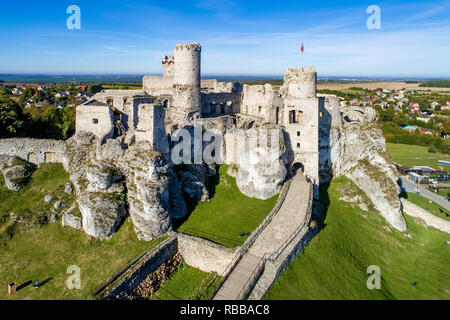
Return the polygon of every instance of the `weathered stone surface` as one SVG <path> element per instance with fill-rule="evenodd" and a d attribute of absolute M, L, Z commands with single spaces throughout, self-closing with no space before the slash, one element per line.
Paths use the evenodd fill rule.
<path fill-rule="evenodd" d="M 124 217 L 126 216 L 125 203 L 117 198 L 116 194 L 100 193 L 87 192 L 78 198 L 78 206 L 83 218 L 83 227 L 86 233 L 97 238 L 104 238 L 108 237 L 117 231 L 118 228 Z"/>
<path fill-rule="evenodd" d="M 10 157 L 8 158 L 4 157 L 0 164 L 0 168 L 4 178 L 6 186 L 9 190 L 16 191 L 20 191 L 24 185 L 28 182 L 31 176 L 33 170 L 32 166 L 24 161 L 16 157 Z"/>
<path fill-rule="evenodd" d="M 179 251 L 188 265 L 195 267 L 205 272 L 216 272 L 220 275 L 224 275 L 224 272 L 233 259 L 236 252 L 239 248 L 233 249 L 227 248 L 197 237 L 193 237 L 185 234 L 177 233 Z"/>
<path fill-rule="evenodd" d="M 56 223 L 58 219 L 58 215 L 56 214 L 51 214 L 50 217 L 50 222 L 52 223 Z"/>
<path fill-rule="evenodd" d="M 73 190 L 73 188 L 71 184 L 72 183 L 67 183 L 65 184 L 65 188 L 64 192 L 68 194 L 72 194 Z"/>
<path fill-rule="evenodd" d="M 56 209 L 60 209 L 63 205 L 64 204 L 60 201 L 56 201 L 58 202 L 55 202 L 54 207 Z"/>
<path fill-rule="evenodd" d="M 68 226 L 77 229 L 81 229 L 82 225 L 82 219 L 71 214 L 67 213 L 62 216 L 62 226 L 64 227 Z"/>
<path fill-rule="evenodd" d="M 287 173 L 286 165 L 288 161 L 285 153 L 286 147 L 284 143 L 284 138 L 282 131 L 272 126 L 253 128 L 245 132 L 250 142 L 252 137 L 267 137 L 267 140 L 259 140 L 255 147 L 248 148 L 248 157 L 242 158 L 238 164 L 238 170 L 236 178 L 237 184 L 241 192 L 250 197 L 254 197 L 262 200 L 268 199 L 276 195 L 279 191 L 286 177 Z M 277 134 L 280 141 L 278 146 L 271 146 L 271 134 Z"/>
<path fill-rule="evenodd" d="M 47 203 L 51 203 L 54 199 L 52 195 L 46 195 L 44 199 L 45 202 Z"/>
<path fill-rule="evenodd" d="M 182 184 L 179 179 L 177 174 L 171 169 L 168 170 L 169 182 L 170 197 L 171 217 L 174 219 L 179 219 L 185 217 L 187 213 L 187 209 L 185 201 L 184 201 Z"/>
<path fill-rule="evenodd" d="M 325 124 L 323 130 L 323 135 L 329 137 L 330 144 L 327 159 L 321 158 L 322 167 L 334 176 L 344 175 L 351 179 L 359 188 L 363 190 L 379 212 L 392 226 L 401 231 L 406 231 L 406 224 L 401 211 L 401 204 L 399 198 L 400 189 L 397 183 L 398 175 L 392 161 L 386 152 L 385 140 L 381 130 L 375 121 L 375 111 L 371 108 L 353 108 L 342 108 L 342 115 L 337 112 L 332 113 L 330 122 Z M 327 141 L 320 141 L 325 145 Z"/>
<path fill-rule="evenodd" d="M 126 177 L 128 193 L 129 211 L 137 234 L 139 239 L 149 241 L 164 234 L 173 228 L 169 212 L 170 208 L 170 202 L 169 197 L 170 193 L 169 182 L 169 166 L 167 161 L 160 153 L 152 151 L 149 142 L 139 142 L 129 148 L 121 163 L 121 167 Z"/>
<path fill-rule="evenodd" d="M 122 174 L 115 163 L 107 160 L 112 160 L 107 156 L 111 154 L 99 150 L 99 141 L 94 135 L 82 132 L 68 140 L 66 144 L 66 150 L 63 165 L 70 174 L 70 178 L 76 190 L 78 206 L 82 215 L 83 227 L 86 233 L 97 238 L 104 238 L 109 236 L 116 232 L 126 214 L 125 202 L 120 198 L 125 189 L 123 178 Z M 106 160 L 101 157 L 106 154 Z"/>
<path fill-rule="evenodd" d="M 64 151 L 64 141 L 57 140 L 43 139 L 17 138 L 12 138 L 10 139 L 0 139 L 0 154 L 1 154 L 13 157 L 18 157 L 24 160 L 37 165 L 50 162 L 61 162 Z"/>

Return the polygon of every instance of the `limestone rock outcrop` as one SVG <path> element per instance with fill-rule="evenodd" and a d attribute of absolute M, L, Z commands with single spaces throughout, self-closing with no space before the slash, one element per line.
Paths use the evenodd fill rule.
<path fill-rule="evenodd" d="M 82 220 L 81 218 L 68 213 L 67 213 L 63 215 L 62 218 L 61 222 L 63 227 L 69 226 L 70 227 L 77 229 L 81 229 L 82 225 Z M 54 221 L 56 222 L 57 217 Z"/>
<path fill-rule="evenodd" d="M 33 166 L 25 161 L 16 157 L 1 156 L 3 157 L 0 160 L 0 169 L 3 175 L 6 186 L 9 190 L 16 191 L 20 191 L 23 187 L 29 180 L 33 171 Z"/>
<path fill-rule="evenodd" d="M 320 161 L 322 182 L 330 181 L 332 177 L 344 175 L 351 179 L 359 188 L 363 190 L 383 217 L 394 227 L 400 231 L 406 231 L 406 224 L 401 211 L 401 204 L 399 198 L 400 189 L 397 183 L 398 175 L 393 163 L 386 151 L 386 143 L 382 132 L 375 120 L 377 113 L 371 108 L 348 107 L 350 108 L 331 108 L 328 119 L 321 124 L 320 130 L 321 146 Z"/>
<path fill-rule="evenodd" d="M 164 155 L 152 150 L 151 144 L 145 141 L 135 143 L 126 150 L 118 140 L 109 140 L 101 146 L 97 137 L 89 133 L 81 132 L 67 141 L 63 165 L 68 172 L 77 195 L 77 201 L 82 217 L 82 227 L 87 234 L 97 238 L 106 238 L 115 233 L 125 217 L 130 214 L 134 227 L 139 239 L 149 241 L 164 234 L 172 229 L 172 218 L 183 218 L 187 212 L 186 205 L 183 198 L 183 185 Z M 203 184 L 186 174 L 185 185 L 192 187 L 192 181 L 199 182 L 199 189 L 192 192 L 203 195 Z"/>
<path fill-rule="evenodd" d="M 255 127 L 243 132 L 245 141 L 251 141 L 251 137 L 259 137 L 257 142 L 254 146 L 247 149 L 247 157 L 241 157 L 238 163 L 238 170 L 236 176 L 237 185 L 241 192 L 250 197 L 266 200 L 274 196 L 279 192 L 287 174 L 287 170 L 286 166 L 288 162 L 283 133 L 281 129 L 270 126 L 264 126 L 260 127 Z M 271 135 L 277 135 L 278 145 L 272 146 Z M 266 138 L 260 139 L 265 136 Z"/>
<path fill-rule="evenodd" d="M 172 223 L 170 213 L 170 198 L 169 165 L 163 154 L 151 150 L 151 145 L 147 142 L 140 142 L 130 147 L 122 160 L 120 165 L 126 177 L 128 194 L 129 210 L 135 229 L 139 239 L 149 241 L 164 234 L 172 229 Z"/>
<path fill-rule="evenodd" d="M 122 194 L 126 191 L 123 176 L 117 168 L 116 164 L 102 154 L 103 147 L 99 149 L 99 140 L 92 134 L 83 132 L 76 135 L 67 141 L 66 146 L 65 158 L 63 160 L 64 168 L 69 172 L 71 181 L 75 187 L 78 205 L 82 216 L 82 223 L 84 231 L 91 236 L 98 238 L 105 238 L 115 233 L 126 215 L 126 209 Z"/>
<path fill-rule="evenodd" d="M 375 207 L 386 220 L 395 228 L 400 231 L 406 231 L 406 224 L 401 211 L 401 203 L 399 197 L 400 189 L 397 183 L 398 175 L 394 166 L 386 151 L 385 139 L 381 130 L 375 122 L 371 122 L 360 125 L 350 125 L 345 128 L 344 135 L 344 153 L 341 158 L 341 162 L 339 170 L 341 174 L 346 176 L 352 180 L 357 186 L 363 190 L 373 203 Z"/>

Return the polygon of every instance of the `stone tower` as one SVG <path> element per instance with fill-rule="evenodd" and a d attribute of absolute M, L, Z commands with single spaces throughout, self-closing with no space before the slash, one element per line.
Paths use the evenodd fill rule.
<path fill-rule="evenodd" d="M 164 57 L 163 57 L 162 61 L 164 73 L 163 72 L 163 77 L 168 78 L 172 78 L 174 75 L 175 61 L 173 56 L 166 56 Z"/>
<path fill-rule="evenodd" d="M 169 118 L 173 120 L 190 121 L 199 117 L 200 117 L 201 99 L 201 46 L 197 43 L 191 44 L 179 44 L 175 46 L 175 55 L 173 95 L 173 104 L 170 109 Z"/>
<path fill-rule="evenodd" d="M 294 163 L 303 166 L 305 175 L 314 183 L 314 197 L 318 200 L 319 172 L 319 100 L 316 95 L 317 75 L 314 67 L 307 68 L 290 68 L 286 71 L 284 79 L 284 84 L 281 90 L 284 96 L 284 123 L 290 139 L 291 148 L 293 152 L 293 157 Z"/>

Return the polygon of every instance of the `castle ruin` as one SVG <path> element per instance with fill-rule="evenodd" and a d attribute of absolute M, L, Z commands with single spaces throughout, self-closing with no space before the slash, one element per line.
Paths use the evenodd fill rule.
<path fill-rule="evenodd" d="M 215 79 L 201 79 L 201 47 L 199 43 L 175 45 L 174 56 L 163 56 L 163 76 L 144 76 L 142 90 L 105 90 L 97 94 L 89 101 L 77 107 L 76 120 L 76 132 L 86 131 L 94 134 L 104 143 L 109 139 L 120 139 L 124 143 L 131 143 L 135 141 L 148 141 L 154 150 L 167 154 L 171 148 L 170 138 L 178 129 L 197 124 L 201 124 L 207 127 L 216 121 L 231 124 L 224 133 L 223 146 L 223 159 L 225 164 L 237 164 L 238 143 L 241 144 L 236 130 L 248 130 L 252 128 L 269 125 L 282 130 L 286 147 L 286 166 L 288 171 L 301 166 L 305 175 L 314 183 L 314 197 L 318 199 L 319 171 L 319 121 L 330 100 L 318 97 L 316 93 L 317 75 L 315 68 L 289 68 L 285 73 L 283 86 L 278 89 L 269 84 L 263 85 L 242 85 L 237 82 L 220 82 Z"/>

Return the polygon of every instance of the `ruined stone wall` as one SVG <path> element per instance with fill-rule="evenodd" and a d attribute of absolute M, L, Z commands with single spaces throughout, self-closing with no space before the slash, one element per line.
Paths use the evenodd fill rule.
<path fill-rule="evenodd" d="M 114 131 L 113 116 L 112 109 L 106 106 L 99 106 L 89 105 L 87 106 L 81 105 L 76 108 L 76 132 L 86 131 L 87 132 L 91 132 L 95 135 L 101 140 L 112 135 Z"/>
<path fill-rule="evenodd" d="M 165 56 L 162 61 L 164 73 L 163 71 L 163 77 L 166 78 L 173 78 L 174 74 L 175 65 L 175 61 L 174 56 Z"/>
<path fill-rule="evenodd" d="M 169 151 L 169 147 L 167 135 L 165 129 L 164 123 L 165 113 L 164 107 L 152 104 L 140 104 L 138 110 L 138 122 L 137 127 L 135 132 L 136 136 L 136 141 L 142 141 L 144 140 L 149 141 L 153 149 L 160 152 L 166 153 Z"/>
<path fill-rule="evenodd" d="M 202 79 L 201 82 L 201 91 L 204 93 L 223 93 L 240 92 L 242 91 L 242 87 L 240 83 L 238 82 L 220 82 L 216 79 Z"/>
<path fill-rule="evenodd" d="M 173 93 L 173 89 L 174 81 L 173 77 L 145 76 L 143 79 L 143 90 L 147 93 L 153 96 L 166 95 L 172 95 Z"/>
<path fill-rule="evenodd" d="M 41 139 L 17 138 L 11 139 L 0 139 L 0 154 L 10 156 L 16 156 L 36 165 L 44 163 L 61 163 L 63 158 L 65 147 L 65 141 Z"/>
<path fill-rule="evenodd" d="M 133 264 L 129 266 L 125 272 L 117 279 L 106 286 L 99 294 L 98 298 L 105 299 L 114 299 L 122 293 L 126 293 L 131 294 L 134 289 L 139 286 L 140 283 L 145 280 L 148 275 L 156 270 L 160 266 L 176 255 L 178 251 L 178 241 L 176 236 L 171 236 L 157 247 L 146 254 Z"/>
<path fill-rule="evenodd" d="M 177 233 L 179 251 L 183 257 L 184 261 L 189 265 L 205 272 L 216 272 L 220 275 L 224 275 L 225 270 L 231 262 L 236 252 L 240 248 L 234 249 L 230 249 L 203 239 L 197 237 L 193 237 L 185 234 Z"/>
<path fill-rule="evenodd" d="M 96 95 L 92 98 L 107 104 L 124 113 L 125 115 L 122 121 L 124 126 L 134 129 L 137 124 L 137 110 L 139 103 L 153 103 L 153 98 L 142 90 L 104 90 Z"/>
<path fill-rule="evenodd" d="M 127 106 L 132 102 L 132 97 L 146 95 L 146 93 L 142 90 L 104 90 L 92 97 L 93 99 L 109 104 L 110 100 L 112 100 L 112 106 L 118 110 L 123 112 L 129 114 L 130 110 L 127 110 Z"/>
<path fill-rule="evenodd" d="M 239 113 L 241 104 L 241 93 L 237 92 L 231 93 L 202 93 L 202 116 L 208 117 L 209 116 L 218 116 Z"/>
<path fill-rule="evenodd" d="M 275 124 L 281 124 L 280 121 L 282 118 L 283 101 L 279 92 L 273 88 L 269 83 L 265 85 L 253 85 L 255 86 L 244 85 L 242 95 L 241 114 L 252 116 L 262 119 L 263 121 Z"/>

